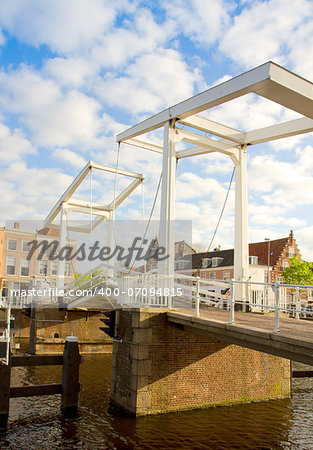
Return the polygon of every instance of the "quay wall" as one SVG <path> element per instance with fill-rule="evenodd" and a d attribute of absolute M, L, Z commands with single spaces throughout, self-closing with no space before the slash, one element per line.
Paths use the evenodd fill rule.
<path fill-rule="evenodd" d="M 57 308 L 36 308 L 36 354 L 62 354 L 64 347 L 66 336 L 74 335 L 78 337 L 80 353 L 112 353 L 112 339 L 99 329 L 104 326 L 100 319 L 105 317 L 100 311 L 89 311 L 75 310 L 61 311 Z M 30 318 L 18 309 L 13 309 L 12 314 L 15 319 L 15 343 L 19 344 L 21 349 L 25 351 L 28 350 L 30 331 Z"/>
<path fill-rule="evenodd" d="M 166 310 L 148 309 L 118 309 L 113 348 L 111 383 L 111 400 L 129 413 L 136 415 L 145 415 L 222 405 L 228 405 L 270 399 L 278 399 L 290 396 L 291 380 L 290 361 L 285 359 L 200 336 L 187 332 L 182 328 L 167 321 Z"/>

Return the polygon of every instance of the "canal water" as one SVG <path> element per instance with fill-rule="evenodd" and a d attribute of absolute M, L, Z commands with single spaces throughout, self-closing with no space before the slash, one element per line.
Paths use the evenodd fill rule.
<path fill-rule="evenodd" d="M 74 419 L 64 419 L 60 414 L 60 396 L 51 396 L 32 398 L 12 399 L 10 403 L 10 416 L 7 429 L 0 432 L 0 449 L 8 449 L 178 449 L 313 449 L 313 379 L 294 379 L 292 399 L 269 401 L 226 407 L 220 407 L 154 416 L 138 418 L 129 417 L 110 405 L 109 395 L 111 355 L 91 355 L 84 357 L 84 361 L 80 368 L 80 380 L 84 386 L 80 396 L 79 418 Z M 33 367 L 12 369 L 12 384 L 20 385 L 61 382 L 61 367 Z"/>

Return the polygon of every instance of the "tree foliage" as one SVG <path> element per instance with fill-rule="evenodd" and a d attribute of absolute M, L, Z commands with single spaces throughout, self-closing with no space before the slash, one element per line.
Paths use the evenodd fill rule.
<path fill-rule="evenodd" d="M 299 255 L 295 255 L 290 261 L 289 268 L 286 268 L 283 273 L 283 279 L 286 284 L 307 285 L 313 285 L 313 267 L 312 263 L 302 261 Z"/>

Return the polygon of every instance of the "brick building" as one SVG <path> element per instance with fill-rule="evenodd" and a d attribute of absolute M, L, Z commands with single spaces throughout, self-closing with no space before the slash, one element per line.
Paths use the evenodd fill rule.
<path fill-rule="evenodd" d="M 57 266 L 57 260 L 49 260 L 46 254 L 39 261 L 38 256 L 40 249 L 36 250 L 30 260 L 27 259 L 30 249 L 30 242 L 35 240 L 39 242 L 42 241 L 52 242 L 58 240 L 59 232 L 55 229 L 44 228 L 38 231 L 31 231 L 21 230 L 19 222 L 15 222 L 13 228 L 5 227 L 0 231 L 0 243 L 3 241 L 0 247 L 0 271 L 2 267 L 0 274 L 3 288 L 2 293 L 3 297 L 7 297 L 12 289 L 20 291 L 28 290 L 36 284 L 45 281 L 52 288 L 56 286 Z M 65 283 L 70 281 L 74 278 L 75 272 L 75 261 L 65 261 Z M 18 304 L 20 298 L 13 298 L 13 304 Z M 69 243 L 74 247 L 73 242 Z"/>
<path fill-rule="evenodd" d="M 284 268 L 289 267 L 289 262 L 291 258 L 300 253 L 292 230 L 288 237 L 274 240 L 265 240 L 261 242 L 253 243 L 249 243 L 249 259 L 250 277 L 251 281 L 262 282 L 274 282 L 276 281 L 283 282 L 283 272 Z M 195 254 L 192 257 L 192 261 L 193 275 L 197 275 L 203 278 L 222 280 L 228 280 L 234 277 L 234 249 L 229 249 L 225 250 L 215 249 L 215 251 Z"/>
<path fill-rule="evenodd" d="M 262 310 L 266 306 L 273 306 L 274 302 L 274 293 L 272 289 L 261 284 L 263 283 L 273 283 L 276 281 L 283 284 L 283 270 L 289 266 L 290 259 L 297 255 L 301 255 L 292 230 L 288 236 L 280 239 L 263 241 L 249 244 L 249 281 L 260 284 L 251 286 L 249 290 L 249 301 L 256 305 L 261 305 L 259 309 L 256 306 L 256 310 Z M 211 252 L 199 253 L 192 255 L 192 272 L 193 276 L 199 276 L 202 278 L 212 280 L 229 280 L 234 277 L 234 249 L 221 250 L 218 248 Z M 282 290 L 280 300 L 280 306 L 284 308 L 294 303 L 292 293 L 287 290 Z M 312 291 L 302 292 L 300 296 L 303 301 L 303 308 L 307 306 L 307 303 L 312 301 Z M 217 291 L 217 288 L 212 288 Z"/>

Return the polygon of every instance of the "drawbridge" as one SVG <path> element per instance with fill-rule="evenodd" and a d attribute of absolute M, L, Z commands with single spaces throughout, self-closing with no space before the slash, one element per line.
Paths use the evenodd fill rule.
<path fill-rule="evenodd" d="M 279 330 L 277 323 L 282 312 L 304 315 L 304 311 L 296 305 L 292 308 L 286 302 L 286 292 L 298 287 L 285 285 L 264 284 L 257 299 L 250 296 L 253 286 L 249 277 L 247 182 L 247 153 L 256 145 L 272 142 L 276 140 L 313 132 L 313 83 L 272 62 L 268 62 L 162 111 L 117 135 L 118 150 L 116 168 L 90 161 L 61 196 L 46 218 L 45 227 L 59 229 L 59 249 L 67 247 L 69 231 L 85 233 L 95 237 L 97 229 L 103 221 L 108 223 L 107 248 L 113 248 L 116 243 L 114 230 L 116 209 L 143 183 L 145 175 L 120 169 L 120 147 L 139 148 L 158 154 L 162 160 L 162 171 L 148 223 L 151 219 L 160 187 L 160 215 L 158 245 L 165 250 L 167 257 L 160 261 L 157 270 L 134 267 L 130 264 L 119 267 L 115 259 L 105 264 L 87 268 L 76 278 L 66 284 L 64 274 L 66 258 L 58 258 L 56 289 L 64 291 L 62 296 L 56 294 L 55 299 L 61 298 L 70 307 L 87 307 L 94 300 L 102 308 L 118 305 L 134 307 L 140 306 L 173 307 L 193 305 L 197 317 L 202 305 L 209 307 L 219 306 L 229 310 L 231 324 L 234 319 L 234 305 L 244 305 L 254 312 L 273 311 L 275 315 L 275 332 Z M 200 280 L 191 273 L 175 273 L 175 187 L 179 160 L 214 153 L 224 154 L 232 161 L 235 172 L 234 262 L 234 279 L 227 281 Z M 233 128 L 224 123 L 217 123 L 209 116 L 215 107 L 225 105 L 246 95 L 260 96 L 287 109 L 295 118 L 265 127 L 251 130 L 241 130 Z M 115 176 L 113 198 L 110 202 L 94 201 L 92 193 L 92 174 L 96 171 L 110 173 Z M 74 197 L 75 192 L 89 173 L 90 179 L 90 195 L 88 200 Z M 67 215 L 71 212 L 89 216 L 89 225 L 76 226 L 69 223 Z M 117 177 L 132 178 L 130 184 L 123 182 L 124 189 L 117 193 Z M 163 144 L 150 141 L 158 129 L 163 135 Z M 271 293 L 262 297 L 262 289 Z M 136 234 L 145 238 L 145 231 Z M 54 222 L 59 215 L 59 223 Z"/>

